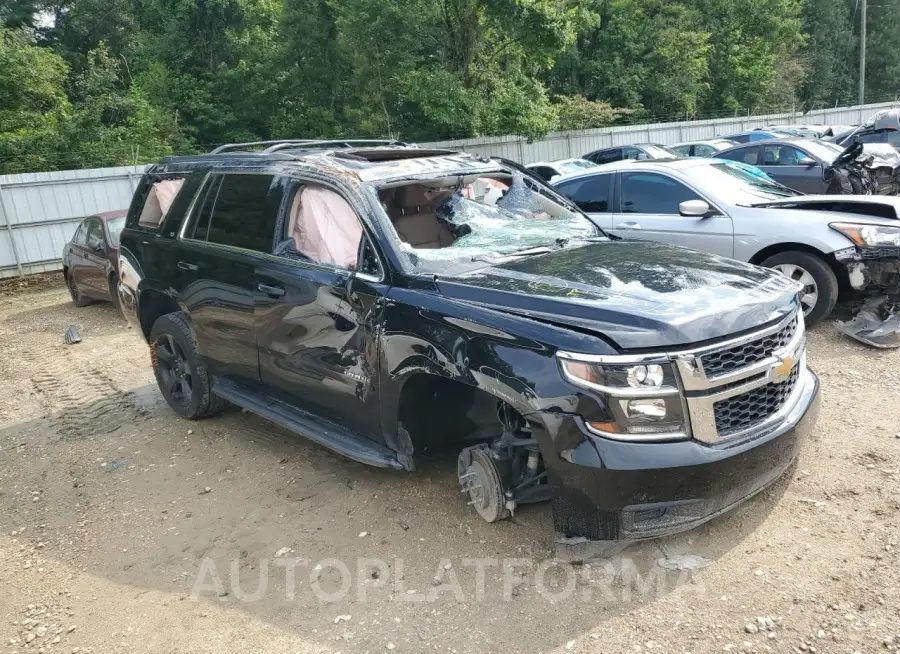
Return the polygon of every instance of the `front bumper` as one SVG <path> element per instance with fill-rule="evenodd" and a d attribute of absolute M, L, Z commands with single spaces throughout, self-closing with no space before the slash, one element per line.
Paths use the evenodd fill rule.
<path fill-rule="evenodd" d="M 578 417 L 570 414 L 543 414 L 544 427 L 535 430 L 544 454 L 551 491 L 555 529 L 560 539 L 586 539 L 590 541 L 637 540 L 670 534 L 693 528 L 717 516 L 769 486 L 792 465 L 805 438 L 814 427 L 820 404 L 819 381 L 813 372 L 803 369 L 796 398 L 778 426 L 765 432 L 715 444 L 704 444 L 694 440 L 668 443 L 630 443 L 614 441 L 590 434 Z"/>

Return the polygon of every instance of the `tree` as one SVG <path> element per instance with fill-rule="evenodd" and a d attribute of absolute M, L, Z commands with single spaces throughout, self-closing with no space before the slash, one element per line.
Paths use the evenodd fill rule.
<path fill-rule="evenodd" d="M 0 171 L 9 172 L 28 170 L 54 169 L 60 164 L 55 155 L 61 144 L 58 126 L 67 119 L 72 110 L 64 89 L 69 67 L 62 58 L 48 49 L 30 44 L 22 33 L 0 28 L 0 132 Z"/>

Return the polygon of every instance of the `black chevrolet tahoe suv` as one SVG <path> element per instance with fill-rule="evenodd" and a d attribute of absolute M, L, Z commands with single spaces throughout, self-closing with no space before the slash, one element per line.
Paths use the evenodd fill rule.
<path fill-rule="evenodd" d="M 443 447 L 458 450 L 458 479 L 470 505 L 489 522 L 509 516 L 520 503 L 550 499 L 558 542 L 632 541 L 687 529 L 714 517 L 771 484 L 790 466 L 817 416 L 820 383 L 807 366 L 805 328 L 794 282 L 766 269 L 680 247 L 608 237 L 571 203 L 512 162 L 382 142 L 348 143 L 288 141 L 226 145 L 207 155 L 169 158 L 147 169 L 136 191 L 121 238 L 119 296 L 124 313 L 146 337 L 160 391 L 176 414 L 192 420 L 210 416 L 231 402 L 364 464 L 413 471 L 417 452 Z"/>

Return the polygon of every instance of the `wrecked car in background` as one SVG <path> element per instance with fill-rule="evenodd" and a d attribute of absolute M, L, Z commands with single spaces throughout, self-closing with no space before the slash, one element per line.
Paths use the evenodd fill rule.
<path fill-rule="evenodd" d="M 900 199 L 894 196 L 805 196 L 746 169 L 745 164 L 720 159 L 684 159 L 669 161 L 620 162 L 554 180 L 553 187 L 580 206 L 603 229 L 619 236 L 666 242 L 700 249 L 777 270 L 803 285 L 800 300 L 810 326 L 830 316 L 840 292 L 869 290 L 873 280 L 860 275 L 847 256 L 868 246 L 857 245 L 852 232 L 837 230 L 833 224 L 854 225 L 890 233 L 900 230 L 900 222 L 893 217 L 893 208 Z"/>
<path fill-rule="evenodd" d="M 900 108 L 892 108 L 878 111 L 863 124 L 851 130 L 841 133 L 834 137 L 835 142 L 846 147 L 855 142 L 867 144 L 877 143 L 888 144 L 896 148 L 900 148 Z"/>
<path fill-rule="evenodd" d="M 826 141 L 795 137 L 776 141 L 746 144 L 715 153 L 714 157 L 756 166 L 776 181 L 799 192 L 815 194 L 896 194 L 900 188 L 900 156 L 893 162 L 875 154 L 864 152 L 863 144 L 855 143 L 845 148 Z"/>
<path fill-rule="evenodd" d="M 457 478 L 470 505 L 488 522 L 507 518 L 523 503 L 550 499 L 558 542 L 584 550 L 584 543 L 638 540 L 688 529 L 709 520 L 770 485 L 789 468 L 816 419 L 820 384 L 807 366 L 805 324 L 798 297 L 799 285 L 776 272 L 699 251 L 607 236 L 573 204 L 516 164 L 448 151 L 389 147 L 347 147 L 332 142 L 228 145 L 209 155 L 168 158 L 148 169 L 138 186 L 121 239 L 122 309 L 145 335 L 161 393 L 175 413 L 193 420 L 219 412 L 227 400 L 364 464 L 411 471 L 424 450 L 444 448 L 458 455 Z M 180 187 L 166 213 L 153 200 L 161 184 Z"/>

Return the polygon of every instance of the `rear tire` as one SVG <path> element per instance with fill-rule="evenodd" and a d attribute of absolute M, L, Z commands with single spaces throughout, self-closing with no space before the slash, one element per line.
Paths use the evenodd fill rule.
<path fill-rule="evenodd" d="M 800 251 L 785 251 L 772 256 L 762 262 L 762 266 L 772 268 L 804 285 L 804 289 L 800 294 L 801 301 L 807 326 L 813 326 L 831 314 L 838 299 L 839 285 L 835 273 L 821 257 Z"/>
<path fill-rule="evenodd" d="M 74 305 L 79 308 L 87 306 L 93 303 L 94 301 L 81 293 L 71 273 L 66 273 L 66 283 Z"/>
<path fill-rule="evenodd" d="M 183 312 L 177 312 L 161 316 L 154 322 L 150 335 L 151 360 L 160 391 L 174 412 L 187 419 L 199 419 L 213 415 L 224 409 L 226 402 L 211 391 L 211 381 L 207 368 L 200 355 L 191 329 Z"/>

